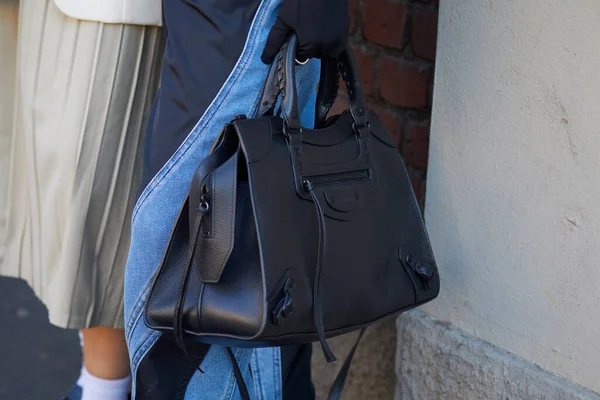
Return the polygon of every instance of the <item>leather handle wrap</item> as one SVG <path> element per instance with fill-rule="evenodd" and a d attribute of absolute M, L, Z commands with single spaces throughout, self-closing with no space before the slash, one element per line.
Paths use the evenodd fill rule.
<path fill-rule="evenodd" d="M 356 126 L 361 127 L 368 124 L 368 113 L 355 59 L 351 49 L 348 44 L 344 51 L 337 60 L 332 58 L 321 60 L 321 75 L 317 97 L 315 121 L 315 126 L 318 127 L 324 123 L 326 116 L 337 97 L 339 86 L 338 76 L 340 71 L 346 85 L 349 98 L 350 111 Z M 281 108 L 287 129 L 298 130 L 302 128 L 300 122 L 295 75 L 297 39 L 295 35 L 291 35 L 289 40 L 282 47 L 271 67 L 267 79 L 259 107 L 258 115 L 265 115 L 272 112 L 279 96 L 282 95 Z"/>

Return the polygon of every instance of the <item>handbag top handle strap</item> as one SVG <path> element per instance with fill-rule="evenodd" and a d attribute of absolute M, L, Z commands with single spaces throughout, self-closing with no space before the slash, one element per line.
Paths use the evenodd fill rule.
<path fill-rule="evenodd" d="M 340 76 L 337 58 L 327 58 L 320 61 L 320 78 L 318 86 L 315 109 L 315 118 L 314 125 L 316 129 L 325 126 L 327 115 L 337 98 L 339 88 Z M 275 110 L 283 84 L 283 75 L 278 75 L 278 71 L 282 71 L 283 67 L 283 59 L 285 52 L 280 50 L 272 63 L 265 81 L 261 98 L 257 112 L 257 116 L 268 116 L 278 114 Z M 281 49 L 286 50 L 287 46 Z"/>
<path fill-rule="evenodd" d="M 327 116 L 337 98 L 339 89 L 340 77 L 337 59 L 333 58 L 321 59 L 320 72 L 320 78 L 318 86 L 315 109 L 315 128 L 321 128 L 325 126 L 327 121 Z"/>
<path fill-rule="evenodd" d="M 338 58 L 327 58 L 321 60 L 321 78 L 318 95 L 316 121 L 322 121 L 336 98 L 338 89 L 337 76 L 337 71 L 340 71 L 347 88 L 350 110 L 355 126 L 359 129 L 368 125 L 368 112 L 355 60 L 351 49 L 349 44 Z M 298 108 L 297 91 L 295 77 L 297 37 L 292 34 L 288 41 L 283 45 L 270 70 L 268 75 L 259 110 L 259 116 L 272 112 L 277 98 L 281 93 L 281 111 L 285 121 L 285 125 L 288 130 L 298 130 L 302 129 Z"/>
<path fill-rule="evenodd" d="M 369 125 L 369 116 L 365 98 L 363 92 L 356 62 L 352 50 L 348 44 L 338 60 L 338 65 L 347 88 L 349 99 L 350 112 L 357 128 L 361 128 Z"/>

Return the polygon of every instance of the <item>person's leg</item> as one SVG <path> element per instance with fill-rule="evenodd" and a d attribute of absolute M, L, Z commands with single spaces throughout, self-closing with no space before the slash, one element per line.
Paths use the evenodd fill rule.
<path fill-rule="evenodd" d="M 129 366 L 129 355 L 127 349 L 124 330 L 102 327 L 97 327 L 81 330 L 83 337 L 83 362 L 86 369 L 89 373 L 101 379 L 110 380 L 116 380 L 128 377 L 130 373 Z"/>
<path fill-rule="evenodd" d="M 129 358 L 125 340 L 124 330 L 105 327 L 94 327 L 80 330 L 79 334 L 83 357 L 83 363 L 80 375 L 76 383 L 62 400 L 129 400 L 131 391 L 131 380 L 129 366 Z"/>
<path fill-rule="evenodd" d="M 125 340 L 124 330 L 104 327 L 96 327 L 81 330 L 83 365 L 80 376 L 74 389 L 76 393 L 71 394 L 67 399 L 96 400 L 123 400 L 128 399 L 131 387 L 131 381 L 129 367 L 129 358 Z"/>

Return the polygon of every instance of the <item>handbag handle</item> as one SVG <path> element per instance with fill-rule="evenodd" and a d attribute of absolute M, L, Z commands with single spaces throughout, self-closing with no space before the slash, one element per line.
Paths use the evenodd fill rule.
<path fill-rule="evenodd" d="M 349 99 L 349 106 L 355 128 L 359 129 L 368 126 L 368 113 L 355 59 L 348 44 L 339 58 L 326 58 L 321 60 L 321 70 L 319 88 L 317 99 L 315 121 L 317 126 L 323 123 L 326 115 L 337 97 L 339 81 L 338 74 L 340 71 L 346 85 Z M 287 129 L 292 131 L 301 129 L 296 86 L 295 81 L 295 76 L 297 37 L 292 34 L 289 39 L 282 47 L 271 67 L 267 77 L 258 112 L 259 115 L 266 115 L 271 113 L 280 94 L 282 95 L 281 109 Z"/>
<path fill-rule="evenodd" d="M 311 200 L 307 185 L 306 178 L 319 176 L 325 174 L 340 173 L 371 170 L 370 162 L 368 140 L 370 133 L 369 115 L 358 75 L 356 64 L 351 50 L 348 44 L 338 59 L 332 58 L 322 60 L 321 71 L 321 78 L 316 109 L 316 127 L 319 128 L 336 98 L 338 86 L 338 70 L 341 74 L 347 87 L 352 127 L 358 141 L 359 152 L 355 159 L 334 165 L 323 165 L 306 162 L 303 148 L 303 129 L 300 120 L 295 79 L 296 59 L 295 61 L 297 39 L 295 35 L 291 35 L 289 40 L 283 45 L 274 62 L 268 74 L 258 111 L 258 115 L 272 115 L 277 101 L 281 97 L 280 108 L 283 119 L 283 131 L 287 138 L 290 148 L 290 154 L 294 172 L 296 191 L 299 196 L 307 200 Z"/>
<path fill-rule="evenodd" d="M 329 112 L 336 100 L 339 92 L 340 74 L 337 59 L 333 58 L 321 59 L 320 72 L 320 78 L 318 86 L 318 90 L 316 99 L 315 114 L 315 128 L 323 128 L 326 124 L 326 119 Z"/>
<path fill-rule="evenodd" d="M 336 58 L 321 59 L 320 76 L 316 100 L 315 113 L 315 128 L 320 128 L 325 125 L 327 115 L 336 100 L 338 95 L 340 76 Z M 281 91 L 280 79 L 278 77 L 278 71 L 282 71 L 284 52 L 279 51 L 272 63 L 266 79 L 257 112 L 258 116 L 275 115 L 275 107 Z M 307 62 L 305 62 L 298 65 L 303 65 Z"/>
<path fill-rule="evenodd" d="M 283 67 L 278 68 L 278 78 L 282 83 L 282 112 L 287 130 L 300 130 L 302 127 L 300 121 L 298 110 L 298 106 L 297 93 L 295 81 L 295 62 L 297 39 L 296 35 L 291 35 L 289 41 L 283 46 L 282 51 L 285 55 L 282 57 Z M 337 66 L 346 85 L 349 98 L 349 107 L 354 123 L 355 128 L 359 130 L 369 125 L 368 116 L 368 112 L 358 73 L 358 69 L 352 51 L 347 44 L 345 49 L 337 60 Z M 326 63 L 325 68 L 332 68 L 327 63 L 335 62 L 332 58 L 321 61 Z"/>

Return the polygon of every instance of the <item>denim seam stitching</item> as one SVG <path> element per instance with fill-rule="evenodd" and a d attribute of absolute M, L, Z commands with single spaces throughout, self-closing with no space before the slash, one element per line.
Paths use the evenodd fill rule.
<path fill-rule="evenodd" d="M 233 368 L 231 368 L 230 373 L 229 371 L 226 389 L 223 398 L 231 400 L 235 391 L 235 388 L 234 381 L 232 373 L 233 373 Z"/>
<path fill-rule="evenodd" d="M 258 363 L 257 357 L 253 357 L 251 361 L 251 364 L 253 364 L 255 369 L 256 369 L 256 373 L 254 374 L 254 378 L 255 382 L 254 383 L 255 389 L 257 396 L 257 400 L 261 400 L 265 397 L 263 392 L 262 381 L 262 376 L 261 374 L 259 362 Z"/>
<path fill-rule="evenodd" d="M 145 337 L 141 343 L 137 350 L 134 354 L 132 358 L 132 366 L 134 366 L 133 370 L 136 375 L 139 364 L 140 360 L 142 359 L 152 346 L 160 337 L 160 333 L 156 331 L 150 331 Z M 151 340 L 154 336 L 155 340 Z M 147 343 L 150 341 L 152 343 Z"/>
<path fill-rule="evenodd" d="M 279 356 L 274 355 L 273 360 L 273 362 L 275 366 L 274 371 L 277 371 L 278 375 L 276 391 L 276 393 L 282 393 L 283 385 L 282 379 L 283 379 L 281 371 L 281 351 L 279 347 L 275 348 L 273 348 L 273 351 L 277 351 L 279 352 Z"/>
<path fill-rule="evenodd" d="M 138 298 L 128 318 L 127 325 L 127 329 L 128 333 L 126 338 L 128 342 L 133 334 L 133 328 L 136 324 L 142 314 L 143 313 L 139 311 L 144 307 L 143 303 L 146 301 L 150 288 L 152 281 L 150 281 L 148 285 L 146 285 L 140 296 Z"/>
<path fill-rule="evenodd" d="M 134 353 L 132 357 L 132 363 L 136 365 L 138 365 L 137 364 L 139 360 L 139 354 L 144 351 L 147 341 L 157 332 L 155 331 L 148 331 L 147 333 L 143 335 L 143 339 L 140 343 L 140 344 Z"/>
<path fill-rule="evenodd" d="M 225 393 L 225 397 L 227 397 L 231 400 L 232 400 L 238 387 L 237 383 L 234 376 L 233 369 L 234 368 L 232 368 L 229 374 L 229 382 L 227 391 Z M 241 361 L 244 361 L 244 349 L 238 348 L 235 352 L 236 357 L 234 358 L 241 358 Z M 240 353 L 241 351 L 242 355 L 240 357 Z M 238 364 L 239 366 L 239 363 L 237 360 Z"/>

